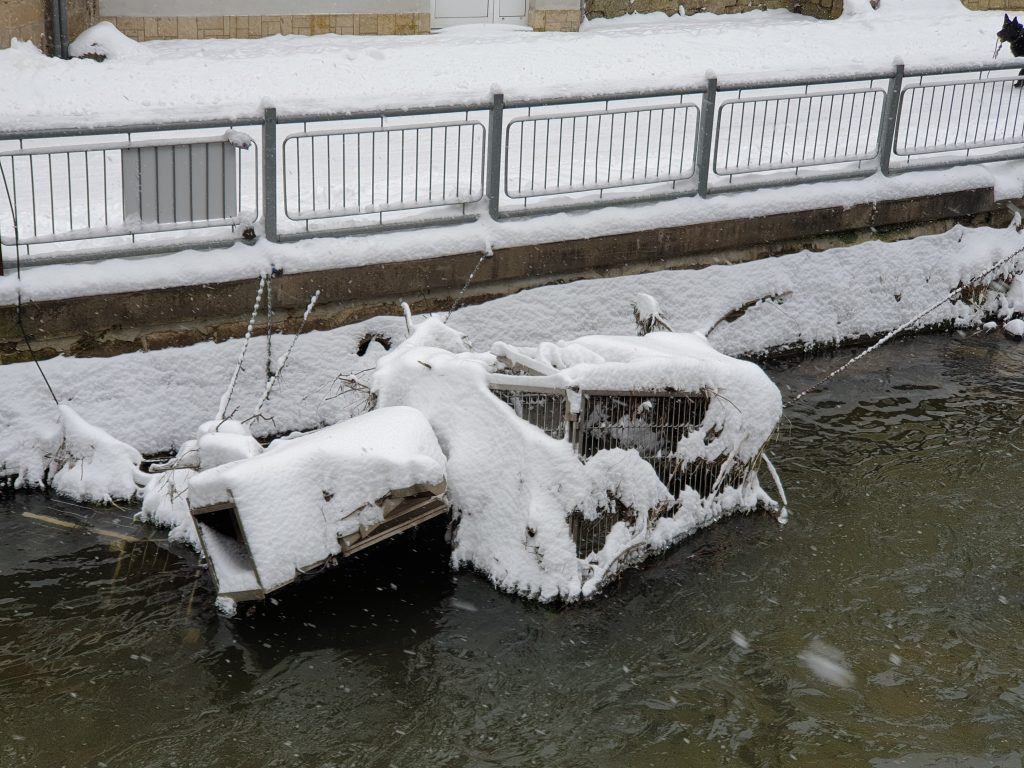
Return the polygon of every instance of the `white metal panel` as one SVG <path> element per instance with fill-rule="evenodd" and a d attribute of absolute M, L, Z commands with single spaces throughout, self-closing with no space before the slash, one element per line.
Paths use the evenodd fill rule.
<path fill-rule="evenodd" d="M 213 221 L 233 217 L 238 211 L 236 148 L 226 141 L 190 144 L 123 148 L 121 154 L 124 219 L 137 224 L 164 224 L 197 221 Z"/>
<path fill-rule="evenodd" d="M 527 0 L 497 0 L 497 12 L 498 20 L 505 22 L 526 22 L 527 12 Z"/>
<path fill-rule="evenodd" d="M 528 0 L 431 0 L 431 26 L 436 29 L 463 24 L 478 23 L 491 23 L 495 22 L 517 24 L 526 24 L 528 9 Z"/>
<path fill-rule="evenodd" d="M 486 23 L 491 21 L 492 11 L 492 0 L 432 0 L 432 26 L 439 27 L 465 23 Z"/>

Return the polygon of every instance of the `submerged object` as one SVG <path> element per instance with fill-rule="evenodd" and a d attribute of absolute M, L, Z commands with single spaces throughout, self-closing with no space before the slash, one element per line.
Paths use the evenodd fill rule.
<path fill-rule="evenodd" d="M 447 457 L 449 498 L 453 506 L 452 561 L 481 571 L 502 589 L 542 600 L 574 600 L 592 595 L 624 568 L 662 550 L 727 514 L 763 507 L 776 511 L 777 505 L 761 488 L 756 474 L 766 445 L 783 411 L 780 392 L 757 365 L 720 354 L 699 334 L 654 331 L 642 337 L 594 336 L 528 348 L 498 343 L 484 355 L 470 351 L 459 334 L 434 319 L 419 324 L 410 338 L 379 360 L 371 387 L 380 405 L 410 405 L 426 415 Z"/>
<path fill-rule="evenodd" d="M 257 600 L 309 571 L 452 509 L 452 563 L 483 572 L 499 588 L 536 599 L 571 601 L 591 596 L 622 571 L 730 513 L 779 506 L 760 487 L 757 473 L 783 410 L 780 392 L 757 365 L 719 354 L 702 335 L 652 330 L 643 336 L 592 336 L 530 348 L 497 343 L 486 354 L 471 351 L 460 333 L 430 318 L 417 325 L 408 339 L 379 359 L 370 385 L 375 411 L 301 437 L 277 441 L 261 454 L 204 469 L 191 479 L 188 504 L 222 599 Z"/>
<path fill-rule="evenodd" d="M 348 555 L 447 511 L 444 456 L 424 415 L 410 407 L 383 408 L 307 435 L 275 441 L 263 453 L 203 470 L 190 479 L 188 497 L 192 516 L 220 597 L 238 601 L 259 599 L 341 555 Z"/>

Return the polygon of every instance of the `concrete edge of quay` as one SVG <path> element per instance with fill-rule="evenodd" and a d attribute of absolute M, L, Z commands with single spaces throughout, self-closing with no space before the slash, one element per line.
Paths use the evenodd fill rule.
<path fill-rule="evenodd" d="M 462 303 L 479 303 L 526 289 L 560 282 L 743 262 L 803 251 L 820 251 L 875 239 L 894 240 L 944 232 L 956 225 L 1007 227 L 1013 215 L 1006 201 L 997 201 L 990 186 L 890 200 L 811 209 L 739 219 L 690 224 L 615 235 L 498 249 L 481 263 Z M 43 359 L 60 355 L 99 357 L 239 337 L 245 333 L 252 307 L 256 281 L 244 280 L 22 303 L 22 323 L 37 357 Z M 321 296 L 307 329 L 330 329 L 380 315 L 400 314 L 399 302 L 405 299 L 416 312 L 449 310 L 482 254 L 473 252 L 408 261 L 279 275 L 273 281 L 274 331 L 294 332 L 311 294 L 319 288 Z M 16 306 L 0 305 L 0 364 L 30 360 L 28 347 L 18 326 Z"/>

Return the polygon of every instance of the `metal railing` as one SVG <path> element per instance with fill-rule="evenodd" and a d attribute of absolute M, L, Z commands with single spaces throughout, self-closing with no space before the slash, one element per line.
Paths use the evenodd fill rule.
<path fill-rule="evenodd" d="M 943 167 L 1024 157 L 1024 115 L 1021 108 L 1024 91 L 1018 84 L 1023 81 L 1017 76 L 986 77 L 990 72 L 982 70 L 967 78 L 929 77 L 919 75 L 917 84 L 911 84 L 902 91 L 894 135 L 892 151 L 895 156 L 906 161 L 896 171 L 927 167 Z M 912 165 L 911 159 L 916 156 L 924 156 L 921 162 Z"/>
<path fill-rule="evenodd" d="M 890 71 L 819 79 L 720 83 L 714 78 L 678 90 L 541 100 L 508 100 L 496 92 L 488 101 L 403 110 L 278 116 L 276 109 L 234 120 L 0 133 L 0 275 L 16 261 L 21 266 L 229 244 L 260 233 L 272 242 L 463 223 L 487 213 L 495 220 L 547 213 L 871 175 L 897 173 L 1024 157 L 1024 92 L 1013 64 L 907 70 L 899 63 Z M 183 232 L 219 229 L 222 235 L 186 238 Z M 262 130 L 260 147 L 248 136 Z"/>
<path fill-rule="evenodd" d="M 273 222 L 268 215 L 267 237 L 284 241 L 306 238 L 435 226 L 476 220 L 478 214 L 468 209 L 483 198 L 485 191 L 487 129 L 484 124 L 488 104 L 365 113 L 317 114 L 280 117 L 271 109 L 264 114 L 265 144 L 280 147 L 280 157 L 265 159 L 266 167 L 276 171 L 264 181 L 267 204 L 273 197 Z M 276 211 L 282 210 L 284 218 L 278 222 Z"/>
<path fill-rule="evenodd" d="M 877 88 L 742 98 L 726 102 L 719 106 L 714 157 L 714 172 L 720 176 L 765 171 L 806 168 L 812 166 L 862 162 L 875 159 L 878 154 L 878 134 L 885 92 Z"/>
<path fill-rule="evenodd" d="M 191 230 L 221 230 L 214 240 L 205 236 L 198 241 L 208 247 L 233 243 L 259 219 L 258 150 L 250 135 L 221 124 L 217 134 L 191 123 L 173 130 L 143 126 L 85 131 L 59 137 L 59 145 L 48 132 L 0 137 L 0 242 L 6 261 L 28 266 L 77 260 L 120 252 L 137 253 L 168 249 L 169 243 L 186 248 L 192 241 L 181 236 Z"/>
<path fill-rule="evenodd" d="M 499 93 L 492 108 L 490 166 L 500 170 L 489 187 L 490 214 L 497 219 L 561 210 L 697 195 L 697 174 L 702 90 L 607 95 L 597 100 L 505 101 Z"/>

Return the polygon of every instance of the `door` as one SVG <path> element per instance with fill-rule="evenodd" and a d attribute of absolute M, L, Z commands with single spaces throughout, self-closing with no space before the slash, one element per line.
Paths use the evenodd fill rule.
<path fill-rule="evenodd" d="M 528 0 L 431 0 L 431 27 L 435 29 L 465 24 L 482 23 L 504 23 L 525 25 L 527 21 L 527 10 Z"/>

